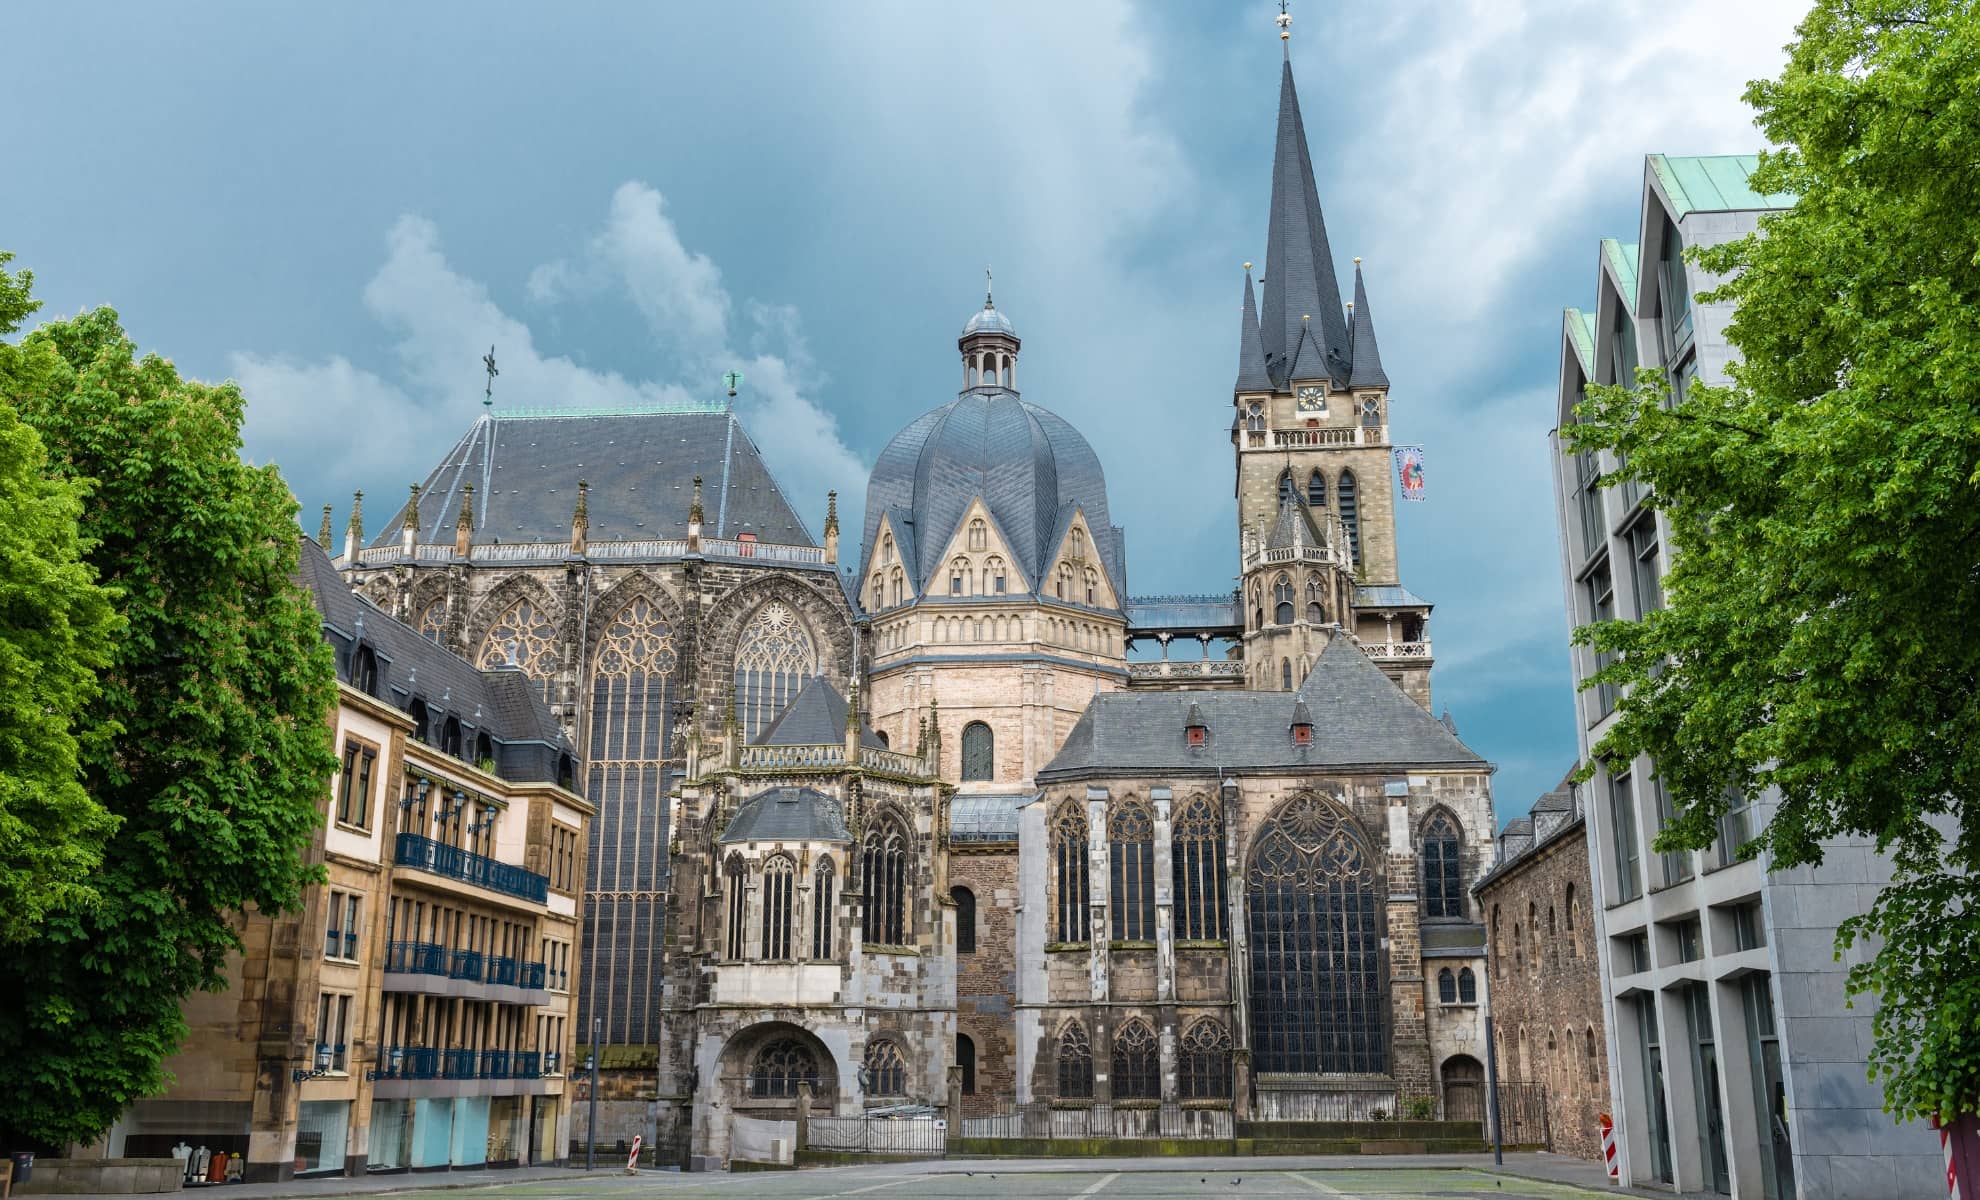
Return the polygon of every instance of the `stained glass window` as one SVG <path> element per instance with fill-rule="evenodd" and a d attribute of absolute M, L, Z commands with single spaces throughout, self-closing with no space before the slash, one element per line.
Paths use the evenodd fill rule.
<path fill-rule="evenodd" d="M 1111 1075 L 1114 1099 L 1160 1099 L 1159 1056 L 1155 1036 L 1146 1024 L 1138 1019 L 1130 1019 L 1115 1032 L 1112 1048 Z"/>
<path fill-rule="evenodd" d="M 736 705 L 745 738 L 752 738 L 779 715 L 811 676 L 817 674 L 817 653 L 814 640 L 797 613 L 786 604 L 772 601 L 759 608 L 739 635 L 735 664 Z"/>
<path fill-rule="evenodd" d="M 1172 823 L 1172 863 L 1175 933 L 1180 940 L 1222 940 L 1225 935 L 1226 868 L 1224 858 L 1222 820 L 1208 798 L 1200 795 L 1188 799 Z"/>
<path fill-rule="evenodd" d="M 775 855 L 765 864 L 763 878 L 761 957 L 766 960 L 784 960 L 792 957 L 792 925 L 795 873 L 795 864 L 787 855 Z"/>
<path fill-rule="evenodd" d="M 1154 894 L 1153 825 L 1147 809 L 1137 802 L 1116 807 L 1109 821 L 1110 905 L 1112 936 L 1115 940 L 1152 940 L 1154 936 Z"/>
<path fill-rule="evenodd" d="M 1058 1097 L 1064 1099 L 1090 1098 L 1093 1093 L 1093 1066 L 1090 1042 L 1083 1025 L 1076 1020 L 1068 1022 L 1059 1037 L 1056 1057 Z"/>
<path fill-rule="evenodd" d="M 1422 899 L 1424 915 L 1429 918 L 1462 918 L 1465 914 L 1460 858 L 1460 840 L 1457 825 L 1447 812 L 1438 811 L 1423 827 L 1421 846 Z"/>
<path fill-rule="evenodd" d="M 484 669 L 511 665 L 518 667 L 537 683 L 546 702 L 552 701 L 555 677 L 560 668 L 555 620 L 534 597 L 525 595 L 512 602 L 491 625 L 483 640 L 476 663 Z"/>
<path fill-rule="evenodd" d="M 988 725 L 982 722 L 971 722 L 963 729 L 961 749 L 962 780 L 966 782 L 973 781 L 988 781 L 994 779 L 994 735 Z"/>
<path fill-rule="evenodd" d="M 1180 1044 L 1177 1066 L 1180 1099 L 1230 1099 L 1232 1092 L 1232 1058 L 1233 1040 L 1228 1028 L 1218 1021 L 1205 1018 L 1189 1027 Z"/>
<path fill-rule="evenodd" d="M 863 939 L 867 946 L 906 946 L 911 933 L 906 899 L 909 873 L 908 836 L 894 821 L 879 822 L 867 835 L 863 847 L 864 896 Z"/>
<path fill-rule="evenodd" d="M 1055 940 L 1061 943 L 1084 943 L 1090 940 L 1088 910 L 1090 886 L 1087 864 L 1089 831 L 1087 821 L 1077 802 L 1068 800 L 1061 807 L 1055 820 L 1052 840 L 1057 900 L 1055 930 Z"/>
<path fill-rule="evenodd" d="M 906 1066 L 904 1057 L 898 1045 L 888 1039 L 868 1043 L 864 1063 L 866 1075 L 865 1093 L 874 1096 L 900 1096 L 906 1094 Z"/>

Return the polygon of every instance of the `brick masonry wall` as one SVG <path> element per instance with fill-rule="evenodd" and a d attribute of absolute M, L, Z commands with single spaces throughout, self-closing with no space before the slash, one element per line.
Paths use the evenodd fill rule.
<path fill-rule="evenodd" d="M 1598 1160 L 1601 1154 L 1597 1114 L 1609 1109 L 1608 1061 L 1593 919 L 1587 901 L 1590 889 L 1588 855 L 1583 823 L 1576 820 L 1556 833 L 1551 840 L 1517 860 L 1478 892 L 1488 929 L 1488 957 L 1499 1074 L 1502 1081 L 1543 1085 L 1555 1151 Z M 1573 923 L 1568 922 L 1568 888 L 1573 887 Z M 1539 930 L 1529 928 L 1529 911 L 1537 915 Z M 1521 941 L 1515 951 L 1513 925 L 1519 924 Z"/>

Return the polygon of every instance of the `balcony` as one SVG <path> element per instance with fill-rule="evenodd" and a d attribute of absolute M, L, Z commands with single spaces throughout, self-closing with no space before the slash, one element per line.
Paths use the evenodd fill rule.
<path fill-rule="evenodd" d="M 381 1054 L 376 1076 L 381 1079 L 427 1080 L 437 1078 L 439 1069 L 439 1052 L 431 1047 L 390 1046 Z"/>
<path fill-rule="evenodd" d="M 538 1077 L 543 1074 L 541 1063 L 541 1053 L 534 1051 L 523 1051 L 514 1053 L 511 1065 L 511 1078 L 523 1079 Z"/>
<path fill-rule="evenodd" d="M 518 985 L 526 989 L 535 990 L 545 989 L 546 969 L 545 964 L 540 962 L 522 962 L 520 966 Z"/>
<path fill-rule="evenodd" d="M 1175 679 L 1206 680 L 1219 679 L 1242 680 L 1244 673 L 1244 664 L 1241 660 L 1204 660 L 1136 662 L 1127 664 L 1131 680 L 1158 679 Z"/>
<path fill-rule="evenodd" d="M 447 975 L 451 979 L 472 982 L 483 982 L 483 956 L 480 952 L 467 950 L 455 950 L 452 954 Z"/>
<path fill-rule="evenodd" d="M 408 941 L 396 941 L 389 944 L 386 958 L 385 971 L 390 972 L 431 975 L 445 977 L 449 975 L 449 957 L 446 947 L 432 943 Z"/>
<path fill-rule="evenodd" d="M 499 893 L 540 904 L 547 902 L 548 880 L 545 876 L 434 840 L 419 834 L 403 833 L 397 835 L 395 863 L 471 884 Z"/>
<path fill-rule="evenodd" d="M 485 979 L 490 984 L 510 986 L 517 986 L 519 973 L 519 963 L 513 957 L 497 956 L 487 959 Z"/>
<path fill-rule="evenodd" d="M 490 1079 L 505 1079 L 510 1077 L 512 1057 L 510 1052 L 501 1050 L 490 1050 L 481 1052 L 480 1061 L 480 1077 Z"/>
<path fill-rule="evenodd" d="M 448 1079 L 472 1079 L 478 1077 L 478 1056 L 476 1051 L 471 1048 L 446 1049 L 441 1054 L 441 1077 Z"/>
<path fill-rule="evenodd" d="M 1377 662 L 1398 662 L 1414 660 L 1428 660 L 1433 657 L 1431 643 L 1424 639 L 1420 641 L 1376 642 L 1363 642 L 1362 648 L 1370 659 Z"/>

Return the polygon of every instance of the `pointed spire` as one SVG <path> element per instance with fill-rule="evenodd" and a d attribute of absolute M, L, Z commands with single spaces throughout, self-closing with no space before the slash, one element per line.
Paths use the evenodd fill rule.
<path fill-rule="evenodd" d="M 1347 327 L 1288 56 L 1283 69 L 1273 172 L 1266 277 L 1261 304 L 1261 334 L 1267 369 L 1281 387 L 1294 378 L 1325 378 L 1344 383 L 1350 371 Z M 1304 317 L 1316 317 L 1310 331 L 1302 328 Z"/>
<path fill-rule="evenodd" d="M 836 490 L 828 491 L 828 504 L 826 517 L 823 529 L 824 548 L 824 560 L 828 563 L 837 563 L 840 529 L 836 505 Z"/>
<path fill-rule="evenodd" d="M 363 541 L 362 489 L 354 492 L 353 507 L 347 524 L 346 535 L 345 562 L 346 566 L 355 566 L 357 561 L 357 552 Z"/>
<path fill-rule="evenodd" d="M 1234 390 L 1238 392 L 1266 392 L 1272 390 L 1272 383 L 1266 368 L 1264 349 L 1261 341 L 1252 274 L 1252 264 L 1248 262 L 1244 264 L 1245 275 L 1240 336 L 1240 352 L 1237 378 Z"/>
<path fill-rule="evenodd" d="M 470 552 L 474 525 L 472 508 L 473 486 L 469 484 L 463 487 L 462 503 L 456 524 L 455 552 L 458 556 L 467 557 Z"/>
<path fill-rule="evenodd" d="M 1389 388 L 1389 381 L 1382 367 L 1361 269 L 1361 260 L 1357 257 L 1355 261 L 1354 299 L 1351 306 L 1352 327 L 1351 336 L 1352 369 L 1348 385 L 1353 388 L 1372 387 Z"/>
<path fill-rule="evenodd" d="M 570 552 L 575 555 L 584 555 L 588 548 L 588 481 L 581 479 L 577 483 L 578 497 L 573 511 L 570 542 Z"/>
<path fill-rule="evenodd" d="M 332 536 L 332 506 L 327 504 L 322 507 L 322 518 L 317 537 L 318 544 L 327 552 Z"/>
<path fill-rule="evenodd" d="M 412 557 L 421 525 L 419 506 L 420 485 L 415 483 L 410 485 L 408 502 L 402 517 L 402 551 L 408 557 Z"/>

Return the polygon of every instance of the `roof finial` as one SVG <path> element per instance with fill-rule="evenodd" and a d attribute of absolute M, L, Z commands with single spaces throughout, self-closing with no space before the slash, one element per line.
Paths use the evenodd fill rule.
<path fill-rule="evenodd" d="M 1290 28 L 1292 20 L 1287 9 L 1287 0 L 1280 0 L 1280 13 L 1276 19 L 1276 23 L 1279 29 L 1279 36 L 1285 49 L 1285 53 L 1289 59 L 1289 48 Z"/>
<path fill-rule="evenodd" d="M 993 278 L 991 269 L 987 264 L 985 269 L 986 281 L 986 291 L 985 310 L 994 309 L 993 298 Z"/>
<path fill-rule="evenodd" d="M 484 407 L 488 408 L 492 407 L 492 381 L 499 374 L 494 354 L 495 346 L 491 344 L 490 350 L 483 360 L 487 381 L 485 386 Z"/>
<path fill-rule="evenodd" d="M 332 537 L 332 525 L 331 521 L 332 505 L 325 504 L 322 510 L 322 520 L 318 534 L 318 544 L 327 551 Z"/>

